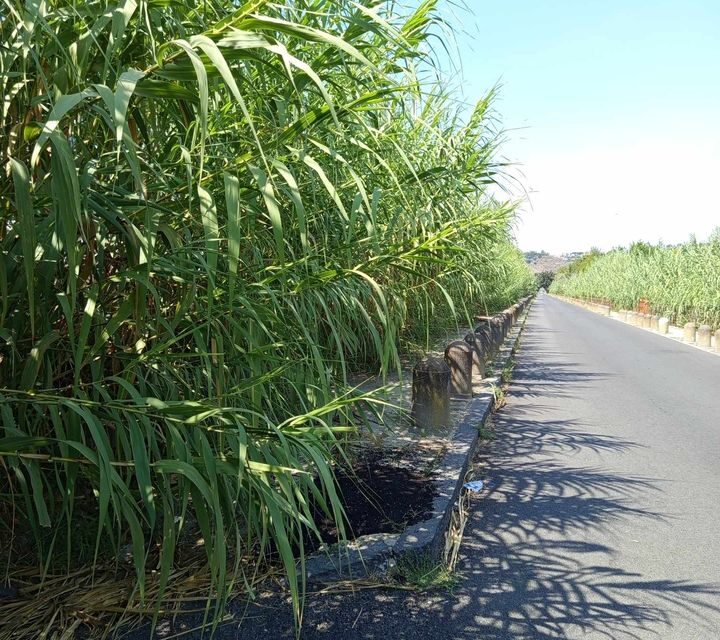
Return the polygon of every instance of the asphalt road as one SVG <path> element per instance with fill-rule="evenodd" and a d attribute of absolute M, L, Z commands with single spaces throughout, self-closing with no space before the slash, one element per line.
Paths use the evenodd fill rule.
<path fill-rule="evenodd" d="M 457 568 L 459 580 L 453 592 L 421 594 L 384 590 L 371 590 L 309 597 L 306 607 L 302 638 L 381 639 L 397 638 L 498 640 L 522 638 L 712 640 L 720 636 L 720 358 L 548 297 L 541 297 L 533 306 L 519 352 L 507 406 L 495 416 L 496 438 L 482 448 L 476 462 L 477 477 L 485 479 L 489 488 L 473 501 Z M 243 624 L 222 627 L 219 638 L 292 638 L 289 612 L 272 600 L 248 609 Z"/>

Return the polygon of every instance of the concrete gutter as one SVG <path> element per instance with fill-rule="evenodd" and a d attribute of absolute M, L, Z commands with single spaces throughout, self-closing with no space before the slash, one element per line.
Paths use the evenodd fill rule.
<path fill-rule="evenodd" d="M 453 512 L 464 492 L 463 485 L 483 427 L 492 413 L 496 400 L 495 391 L 502 386 L 502 373 L 511 361 L 533 301 L 530 300 L 508 334 L 488 368 L 493 374 L 473 382 L 473 397 L 469 398 L 446 449 L 436 464 L 434 481 L 437 491 L 430 517 L 398 534 L 381 533 L 362 536 L 352 541 L 333 545 L 308 557 L 305 563 L 306 579 L 309 584 L 324 583 L 383 574 L 405 555 L 420 554 L 439 559 L 443 552 Z"/>

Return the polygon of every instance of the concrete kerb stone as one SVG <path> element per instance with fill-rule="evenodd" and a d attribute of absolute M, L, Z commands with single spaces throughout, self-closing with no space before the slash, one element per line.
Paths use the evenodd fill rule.
<path fill-rule="evenodd" d="M 453 510 L 462 492 L 466 474 L 475 451 L 481 429 L 491 414 L 496 400 L 492 388 L 501 384 L 501 373 L 483 381 L 489 389 L 473 396 L 457 426 L 446 451 L 436 466 L 437 490 L 431 517 L 425 521 L 409 526 L 402 534 L 370 534 L 346 543 L 333 545 L 326 550 L 309 556 L 306 560 L 307 584 L 319 584 L 377 573 L 385 572 L 398 558 L 406 554 L 426 554 L 439 559 L 445 546 L 445 539 Z M 525 324 L 530 305 L 526 303 L 517 324 L 492 362 L 493 371 L 502 372 L 509 363 Z"/>
<path fill-rule="evenodd" d="M 430 428 L 447 425 L 450 419 L 450 388 L 452 377 L 452 370 L 446 360 L 436 357 L 426 357 L 413 367 L 412 394 L 412 418 L 418 426 Z M 469 345 L 463 343 L 469 350 Z"/>
<path fill-rule="evenodd" d="M 483 350 L 483 354 L 485 361 L 489 360 L 492 356 L 494 348 L 492 341 L 492 337 L 490 328 L 488 324 L 483 323 L 476 326 L 473 332 L 477 339 L 479 339 Z"/>
<path fill-rule="evenodd" d="M 464 340 L 472 349 L 473 353 L 472 360 L 473 374 L 481 378 L 485 378 L 486 374 L 485 361 L 485 350 L 480 336 L 474 332 L 470 332 L 464 336 Z"/>
<path fill-rule="evenodd" d="M 709 325 L 701 325 L 697 330 L 696 338 L 696 342 L 697 346 L 707 348 L 711 348 L 711 336 L 712 330 Z"/>
<path fill-rule="evenodd" d="M 451 394 L 472 396 L 473 353 L 473 349 L 465 340 L 456 340 L 447 345 L 445 352 L 445 361 L 450 369 L 450 390 Z"/>
<path fill-rule="evenodd" d="M 684 325 L 683 330 L 683 341 L 689 343 L 695 343 L 696 335 L 696 324 L 693 322 L 689 322 Z"/>
<path fill-rule="evenodd" d="M 446 534 L 453 508 L 460 495 L 466 474 L 479 437 L 479 426 L 483 425 L 491 413 L 494 403 L 494 394 L 487 392 L 474 397 L 464 417 L 459 424 L 455 434 L 441 463 L 434 469 L 440 482 L 436 482 L 437 494 L 433 501 L 433 512 L 430 519 L 410 526 L 398 537 L 393 550 L 396 557 L 411 553 L 422 553 L 438 559 L 444 547 Z"/>

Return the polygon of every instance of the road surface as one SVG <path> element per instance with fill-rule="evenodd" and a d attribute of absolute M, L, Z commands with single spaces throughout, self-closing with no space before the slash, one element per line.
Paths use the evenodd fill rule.
<path fill-rule="evenodd" d="M 720 638 L 720 358 L 546 296 L 535 302 L 523 336 L 506 408 L 495 416 L 496 437 L 477 457 L 477 476 L 486 480 L 489 489 L 473 501 L 457 568 L 459 579 L 454 591 L 425 594 L 378 590 L 310 597 L 306 609 L 303 638 L 384 639 L 400 638 L 498 640 L 523 638 L 709 640 Z M 287 612 L 270 602 L 248 610 L 244 625 L 222 627 L 219 638 L 292 638 L 292 622 Z"/>

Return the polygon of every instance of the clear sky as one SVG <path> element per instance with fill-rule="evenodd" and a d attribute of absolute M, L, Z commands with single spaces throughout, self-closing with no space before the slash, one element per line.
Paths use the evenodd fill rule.
<path fill-rule="evenodd" d="M 466 0 L 462 9 L 455 0 L 442 0 L 440 12 L 456 30 L 456 44 L 448 56 L 463 74 L 462 91 L 466 100 L 474 100 L 499 81 L 502 86 L 496 107 L 508 132 L 502 155 L 520 164 L 523 184 L 529 192 L 516 233 L 520 249 L 557 253 L 624 246 L 636 240 L 671 243 L 687 240 L 692 233 L 703 241 L 720 221 L 720 0 Z"/>

